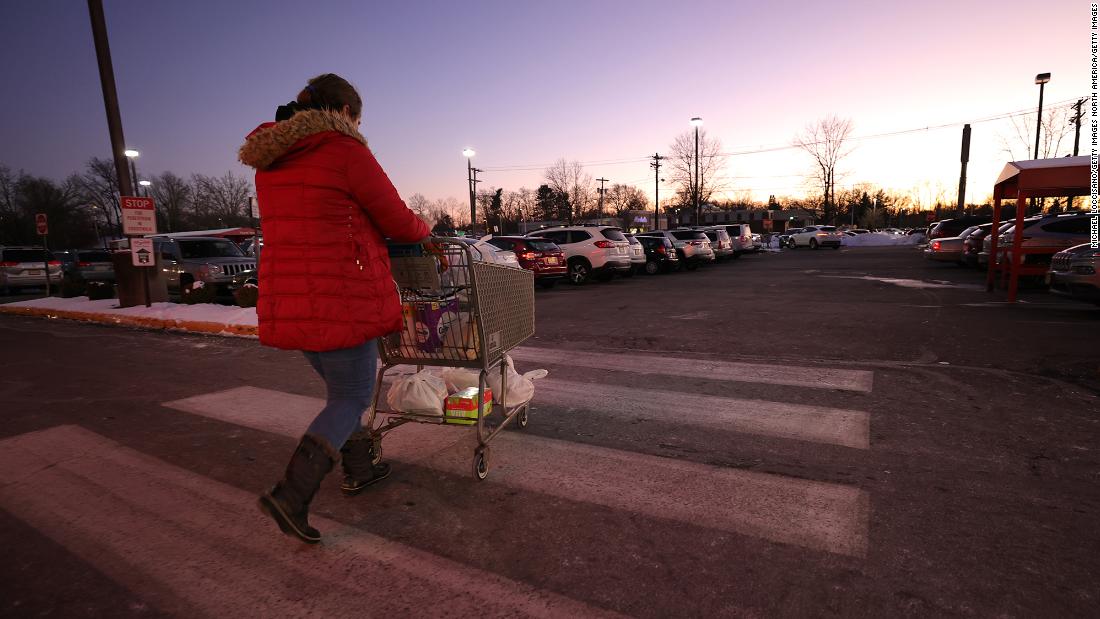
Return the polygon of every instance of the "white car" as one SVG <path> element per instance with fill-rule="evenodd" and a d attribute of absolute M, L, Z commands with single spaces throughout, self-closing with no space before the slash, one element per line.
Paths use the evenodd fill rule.
<path fill-rule="evenodd" d="M 532 232 L 527 235 L 536 238 L 544 238 L 555 243 L 563 250 L 568 268 L 569 281 L 575 285 L 584 285 L 594 276 L 607 282 L 617 273 L 624 275 L 632 271 L 632 266 L 630 244 L 619 227 L 609 226 L 587 226 L 575 225 L 549 228 Z"/>
<path fill-rule="evenodd" d="M 470 246 L 473 252 L 474 259 L 516 268 L 522 268 L 514 252 L 499 248 L 482 240 L 465 237 L 455 237 L 448 240 L 461 242 Z"/>
<path fill-rule="evenodd" d="M 737 257 L 744 253 L 753 251 L 753 242 L 752 233 L 748 224 L 729 224 L 723 226 L 726 230 L 731 239 L 732 247 L 734 251 L 734 257 Z"/>
<path fill-rule="evenodd" d="M 832 247 L 835 249 L 839 249 L 842 243 L 843 233 L 837 230 L 836 226 L 826 226 L 816 225 L 807 227 L 798 232 L 790 235 L 788 242 L 790 248 L 804 247 L 808 247 L 812 249 L 816 249 L 820 247 Z"/>

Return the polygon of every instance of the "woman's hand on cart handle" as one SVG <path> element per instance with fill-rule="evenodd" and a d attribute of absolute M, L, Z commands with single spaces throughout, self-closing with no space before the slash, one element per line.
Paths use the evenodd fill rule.
<path fill-rule="evenodd" d="M 440 271 L 443 272 L 449 269 L 449 262 L 442 248 L 437 244 L 433 242 L 429 239 L 424 240 L 423 245 L 426 251 L 434 255 L 438 258 L 440 265 Z"/>

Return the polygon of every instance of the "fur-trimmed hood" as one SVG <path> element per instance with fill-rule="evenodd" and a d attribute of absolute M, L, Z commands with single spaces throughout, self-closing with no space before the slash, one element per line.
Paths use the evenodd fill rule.
<path fill-rule="evenodd" d="M 343 113 L 327 110 L 303 110 L 287 120 L 275 123 L 265 123 L 251 133 L 239 150 L 238 157 L 241 162 L 258 170 L 266 169 L 293 148 L 295 144 L 304 138 L 323 132 L 336 131 L 353 138 L 366 146 L 367 142 L 353 122 Z"/>

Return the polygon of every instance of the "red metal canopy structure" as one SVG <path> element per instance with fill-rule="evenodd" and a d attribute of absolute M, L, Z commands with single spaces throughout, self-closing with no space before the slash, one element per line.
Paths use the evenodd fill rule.
<path fill-rule="evenodd" d="M 1016 302 L 1018 280 L 1021 275 L 1042 275 L 1046 270 L 1046 266 L 1024 265 L 1023 255 L 1029 251 L 1022 247 L 1025 206 L 1028 198 L 1084 196 L 1090 195 L 1090 158 L 1086 156 L 1008 162 L 995 183 L 993 195 L 993 215 L 990 256 L 987 277 L 987 290 L 993 291 L 998 273 L 1008 277 L 1008 302 Z M 998 229 L 1001 224 L 1001 212 L 1002 200 L 1016 199 L 1014 236 L 1010 248 L 998 248 Z"/>

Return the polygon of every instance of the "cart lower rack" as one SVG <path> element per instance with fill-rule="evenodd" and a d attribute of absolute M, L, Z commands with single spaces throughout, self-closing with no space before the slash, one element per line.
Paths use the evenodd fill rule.
<path fill-rule="evenodd" d="M 403 324 L 400 331 L 380 339 L 381 366 L 378 371 L 375 394 L 365 426 L 372 442 L 374 463 L 381 461 L 383 436 L 396 428 L 411 422 L 476 428 L 477 444 L 474 450 L 472 468 L 476 478 L 485 480 L 489 469 L 489 443 L 515 417 L 520 428 L 528 424 L 528 401 L 514 404 L 507 401 L 508 366 L 503 361 L 507 352 L 534 334 L 534 308 L 533 275 L 529 271 L 494 263 L 495 248 L 467 239 L 433 238 L 427 245 L 395 245 L 390 247 L 392 272 L 402 302 Z M 428 415 L 378 409 L 385 374 L 399 365 L 453 367 L 479 370 L 476 404 L 465 415 Z M 490 395 L 499 402 L 499 423 L 488 423 L 492 400 L 486 401 L 487 379 L 494 370 L 501 372 L 501 393 Z"/>

